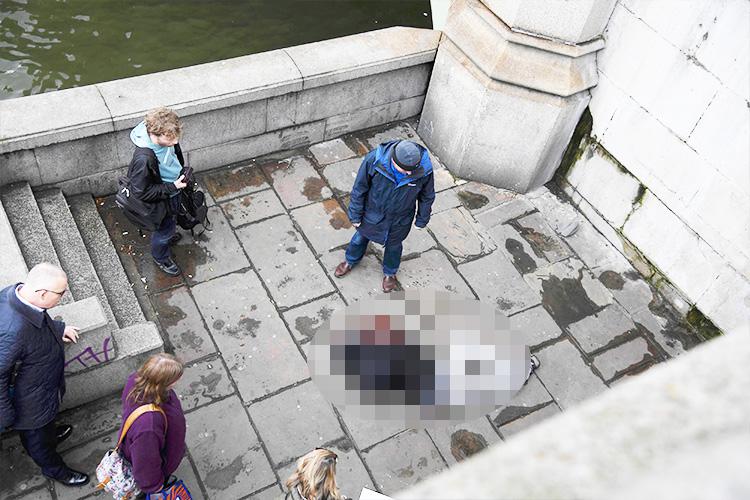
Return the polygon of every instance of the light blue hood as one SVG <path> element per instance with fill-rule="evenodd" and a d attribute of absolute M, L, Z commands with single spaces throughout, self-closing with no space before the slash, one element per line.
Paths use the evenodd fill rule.
<path fill-rule="evenodd" d="M 174 147 L 161 146 L 153 143 L 150 138 L 144 120 L 131 131 L 130 136 L 132 142 L 138 147 L 149 148 L 153 150 L 158 161 L 160 174 L 163 182 L 174 182 L 179 177 L 182 167 L 178 160 L 174 151 Z"/>

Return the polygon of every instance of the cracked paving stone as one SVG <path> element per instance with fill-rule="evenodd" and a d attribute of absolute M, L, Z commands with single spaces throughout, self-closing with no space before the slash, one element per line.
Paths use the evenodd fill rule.
<path fill-rule="evenodd" d="M 196 302 L 206 321 L 213 337 L 244 401 L 248 402 L 309 377 L 307 366 L 273 305 L 270 301 L 255 274 L 250 270 L 225 276 L 195 286 L 193 292 Z"/>
<path fill-rule="evenodd" d="M 561 412 L 559 408 L 553 403 L 546 406 L 520 418 L 506 424 L 498 429 L 505 439 L 541 422 L 549 418 L 560 414 Z"/>
<path fill-rule="evenodd" d="M 387 495 L 392 495 L 446 468 L 444 463 L 438 451 L 425 431 L 410 430 L 377 445 L 363 454 L 363 458 L 370 468 L 381 490 Z"/>
<path fill-rule="evenodd" d="M 567 326 L 569 332 L 576 340 L 586 353 L 590 353 L 605 346 L 618 337 L 635 330 L 636 326 L 619 304 L 611 304 L 602 310 Z"/>
<path fill-rule="evenodd" d="M 353 235 L 353 228 L 346 213 L 342 209 L 337 200 L 329 199 L 322 202 L 302 207 L 292 211 L 292 216 L 307 237 L 316 252 L 322 254 L 332 249 L 348 243 Z"/>
<path fill-rule="evenodd" d="M 488 229 L 505 223 L 511 220 L 527 214 L 535 210 L 535 207 L 528 202 L 524 197 L 517 195 L 516 197 L 506 201 L 496 206 L 474 214 L 474 216 L 478 222 Z"/>
<path fill-rule="evenodd" d="M 549 314 L 542 306 L 537 306 L 511 316 L 510 321 L 511 328 L 520 330 L 526 333 L 527 345 L 533 347 L 542 343 L 562 336 L 562 331 Z"/>
<path fill-rule="evenodd" d="M 508 422 L 528 414 L 552 401 L 552 397 L 540 381 L 536 374 L 532 374 L 524 386 L 517 392 L 508 405 L 501 406 L 488 415 L 490 419 L 496 427 L 500 427 Z"/>
<path fill-rule="evenodd" d="M 580 352 L 567 339 L 540 350 L 537 354 L 542 365 L 534 372 L 558 404 L 563 410 L 571 407 L 585 400 L 589 399 L 606 390 L 606 386 L 600 378 L 596 376 L 585 363 Z"/>
<path fill-rule="evenodd" d="M 313 382 L 309 381 L 249 406 L 248 410 L 275 465 L 285 463 L 308 452 L 318 446 L 322 446 L 332 441 L 342 439 L 345 435 L 329 402 L 327 402 Z"/>
<path fill-rule="evenodd" d="M 368 474 L 362 461 L 357 454 L 351 443 L 346 437 L 340 440 L 326 445 L 325 447 L 336 453 L 338 457 L 336 465 L 336 480 L 342 494 L 346 495 L 351 498 L 356 498 L 359 492 L 365 487 L 372 490 L 375 490 L 373 482 Z M 296 459 L 290 463 L 277 471 L 281 482 L 283 485 L 286 481 L 296 469 Z"/>
<path fill-rule="evenodd" d="M 479 224 L 474 221 L 472 215 L 463 207 L 452 209 L 436 214 L 432 217 L 428 227 L 437 240 L 449 254 L 455 262 L 460 263 L 474 257 L 491 253 L 497 246 Z"/>
<path fill-rule="evenodd" d="M 593 364 L 607 381 L 611 380 L 616 374 L 628 371 L 631 368 L 653 358 L 653 356 L 645 339 L 638 337 L 623 344 L 603 352 L 594 358 Z"/>
<path fill-rule="evenodd" d="M 184 362 L 189 363 L 194 360 L 216 352 L 216 349 L 204 324 L 197 307 L 186 287 L 180 287 L 152 296 L 152 302 L 158 315 L 159 322 L 163 330 L 167 334 L 169 341 L 174 349 L 174 354 Z"/>
<path fill-rule="evenodd" d="M 506 315 L 512 314 L 540 303 L 539 295 L 531 289 L 518 272 L 502 253 L 496 251 L 489 255 L 473 261 L 459 265 L 458 270 L 466 279 L 482 301 L 495 307 Z"/>
<path fill-rule="evenodd" d="M 281 307 L 290 307 L 317 297 L 335 291 L 306 243 L 298 231 L 294 228 L 290 219 L 284 215 L 238 229 L 236 233 L 270 292 L 275 302 Z"/>
<path fill-rule="evenodd" d="M 220 399 L 233 393 L 234 389 L 231 381 L 220 359 L 216 359 L 201 361 L 186 367 L 183 375 L 175 388 L 185 413 L 197 407 Z"/>
<path fill-rule="evenodd" d="M 285 209 L 272 189 L 268 189 L 243 196 L 220 204 L 221 205 L 231 226 L 236 227 L 284 213 Z"/>
<path fill-rule="evenodd" d="M 436 249 L 425 252 L 416 258 L 402 262 L 397 278 L 403 289 L 413 288 L 442 290 L 446 290 L 466 298 L 474 299 L 474 295 L 461 276 L 457 273 L 444 253 Z"/>
<path fill-rule="evenodd" d="M 285 206 L 290 209 L 326 199 L 332 196 L 332 192 L 307 158 L 300 156 L 289 159 L 263 164 L 262 168 L 271 179 L 273 186 Z"/>
<path fill-rule="evenodd" d="M 253 164 L 227 169 L 218 169 L 209 173 L 199 175 L 199 182 L 205 185 L 206 189 L 215 201 L 219 203 L 226 200 L 240 196 L 246 195 L 269 187 L 260 169 Z"/>
<path fill-rule="evenodd" d="M 239 399 L 234 396 L 199 409 L 187 415 L 187 443 L 193 457 L 198 474 L 203 483 L 210 498 L 238 498 L 277 482 L 275 477 L 257 436 Z"/>
<path fill-rule="evenodd" d="M 318 164 L 322 166 L 338 162 L 357 156 L 357 152 L 353 151 L 342 139 L 338 138 L 332 140 L 310 146 L 309 150 L 315 158 Z"/>
<path fill-rule="evenodd" d="M 456 424 L 445 424 L 428 427 L 426 430 L 449 465 L 453 465 L 483 451 L 493 444 L 501 440 L 485 416 L 473 421 Z"/>
<path fill-rule="evenodd" d="M 507 204 L 519 196 L 514 192 L 474 181 L 470 181 L 462 185 L 456 190 L 457 194 L 463 205 L 475 215 L 485 212 L 501 205 Z"/>
<path fill-rule="evenodd" d="M 536 212 L 515 220 L 511 224 L 518 232 L 530 245 L 536 256 L 544 258 L 551 263 L 556 262 L 571 256 L 571 252 L 555 233 L 553 229 L 549 226 L 540 213 Z"/>
<path fill-rule="evenodd" d="M 282 314 L 287 323 L 295 339 L 301 343 L 305 343 L 311 340 L 317 332 L 327 321 L 334 313 L 344 309 L 346 305 L 342 299 L 337 295 L 332 295 L 289 310 Z"/>

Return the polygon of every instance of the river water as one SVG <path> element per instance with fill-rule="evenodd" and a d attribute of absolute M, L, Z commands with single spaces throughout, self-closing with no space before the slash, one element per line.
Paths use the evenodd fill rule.
<path fill-rule="evenodd" d="M 79 86 L 203 63 L 398 25 L 431 28 L 432 22 L 429 0 L 100 0 L 0 0 L 0 99 L 4 99 Z"/>

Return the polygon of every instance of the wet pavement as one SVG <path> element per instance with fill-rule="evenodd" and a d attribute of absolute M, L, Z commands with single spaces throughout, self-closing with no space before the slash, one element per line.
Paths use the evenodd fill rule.
<path fill-rule="evenodd" d="M 428 231 L 412 231 L 404 245 L 404 260 L 398 275 L 400 288 L 436 288 L 493 304 L 531 334 L 528 341 L 543 364 L 509 405 L 473 422 L 412 430 L 391 422 L 368 422 L 340 412 L 325 401 L 311 380 L 305 362 L 305 345 L 330 315 L 360 298 L 380 294 L 382 250 L 372 247 L 359 266 L 342 280 L 332 275 L 354 230 L 345 215 L 349 192 L 362 154 L 382 141 L 398 137 L 418 140 L 412 122 L 401 122 L 324 143 L 201 174 L 198 181 L 208 193 L 212 230 L 194 238 L 188 232 L 173 252 L 185 274 L 175 279 L 160 273 L 151 260 L 147 239 L 122 218 L 111 197 L 97 200 L 102 216 L 148 314 L 160 324 L 167 348 L 188 363 L 185 375 L 177 387 L 188 421 L 188 454 L 179 472 L 197 499 L 275 498 L 298 457 L 316 446 L 330 446 L 339 456 L 338 477 L 343 493 L 357 499 L 363 485 L 391 495 L 582 401 L 695 345 L 699 338 L 661 295 L 550 185 L 525 195 L 455 178 L 435 161 L 436 199 Z M 61 419 L 77 427 L 63 454 L 71 466 L 91 472 L 106 449 L 112 446 L 119 423 L 120 403 L 116 396 L 64 414 Z M 45 482 L 24 454 L 16 436 L 2 441 L 3 458 L 10 457 L 13 469 L 0 478 L 0 497 L 77 499 L 93 494 L 93 488 L 74 490 Z"/>

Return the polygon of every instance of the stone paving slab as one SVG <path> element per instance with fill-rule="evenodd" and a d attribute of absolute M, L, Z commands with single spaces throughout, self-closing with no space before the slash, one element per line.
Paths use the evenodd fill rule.
<path fill-rule="evenodd" d="M 433 165 L 434 187 L 435 191 L 438 192 L 455 187 L 455 186 L 459 185 L 450 171 L 440 162 L 433 156 L 430 157 Z"/>
<path fill-rule="evenodd" d="M 434 215 L 428 225 L 429 229 L 437 240 L 456 263 L 460 263 L 475 257 L 491 253 L 497 246 L 480 225 L 474 221 L 472 216 L 464 207 L 447 210 Z"/>
<path fill-rule="evenodd" d="M 16 500 L 52 500 L 52 494 L 49 488 L 47 486 L 40 488 L 19 497 L 16 497 Z"/>
<path fill-rule="evenodd" d="M 480 300 L 495 307 L 506 315 L 510 315 L 540 303 L 540 296 L 531 289 L 511 263 L 500 252 L 496 251 L 491 254 L 473 261 L 459 265 L 458 270 L 464 277 L 477 294 Z"/>
<path fill-rule="evenodd" d="M 535 212 L 510 222 L 517 230 L 522 237 L 530 244 L 536 255 L 545 257 L 548 262 L 556 262 L 571 256 L 571 252 L 555 233 L 553 229 L 547 224 L 539 212 Z"/>
<path fill-rule="evenodd" d="M 336 250 L 322 255 L 320 260 L 323 265 L 346 301 L 350 304 L 363 298 L 376 296 L 382 294 L 382 282 L 383 276 L 382 265 L 372 253 L 367 253 L 354 269 L 344 277 L 338 279 L 334 275 L 334 270 L 339 263 L 345 260 L 344 250 Z"/>
<path fill-rule="evenodd" d="M 315 448 L 344 437 L 344 433 L 330 404 L 323 397 L 314 383 L 307 382 L 249 406 L 248 410 L 258 430 L 260 437 L 264 442 L 275 465 L 285 464 Z"/>
<path fill-rule="evenodd" d="M 152 302 L 158 315 L 159 322 L 170 343 L 174 350 L 174 354 L 186 363 L 216 352 L 216 348 L 206 328 L 196 305 L 187 288 L 182 286 L 152 296 Z"/>
<path fill-rule="evenodd" d="M 61 452 L 72 448 L 110 432 L 118 430 L 121 423 L 122 411 L 121 394 L 116 394 L 110 397 L 98 400 L 88 405 L 64 412 L 57 419 L 58 423 L 73 425 L 73 431 L 69 438 L 59 445 L 57 449 Z"/>
<path fill-rule="evenodd" d="M 546 266 L 524 276 L 528 284 L 541 295 L 542 302 L 547 310 L 559 325 L 564 326 L 578 321 L 597 312 L 614 301 L 611 294 L 591 273 L 581 262 L 572 258 L 565 260 Z"/>
<path fill-rule="evenodd" d="M 175 388 L 184 411 L 188 412 L 196 408 L 219 400 L 233 393 L 234 388 L 227 372 L 220 358 L 214 358 L 208 360 L 200 361 L 186 367 L 182 377 Z"/>
<path fill-rule="evenodd" d="M 227 219 L 232 227 L 237 227 L 267 218 L 284 213 L 285 210 L 274 190 L 268 189 L 247 195 L 225 202 L 221 204 Z"/>
<path fill-rule="evenodd" d="M 553 403 L 551 403 L 546 406 L 518 419 L 506 424 L 499 428 L 499 430 L 502 435 L 506 439 L 520 432 L 549 418 L 561 413 L 560 409 Z"/>
<path fill-rule="evenodd" d="M 474 213 L 476 220 L 486 228 L 490 228 L 500 224 L 503 224 L 511 220 L 523 216 L 537 209 L 522 196 L 516 196 L 516 197 L 501 203 L 496 206 Z M 464 195 L 464 206 L 471 207 L 467 205 L 466 199 L 471 199 L 468 195 Z M 483 201 L 480 198 L 479 202 Z"/>
<path fill-rule="evenodd" d="M 366 131 L 355 134 L 358 137 L 364 140 L 371 150 L 376 148 L 379 144 L 393 140 L 399 139 L 404 140 L 410 140 L 422 145 L 425 145 L 412 126 L 405 122 L 399 122 L 384 129 L 381 127 L 375 129 L 375 131 Z"/>
<path fill-rule="evenodd" d="M 557 325 L 547 311 L 542 306 L 537 306 L 516 314 L 510 317 L 510 322 L 511 328 L 518 328 L 526 333 L 527 344 L 532 348 L 544 342 L 560 337 L 563 333 L 559 326 Z"/>
<path fill-rule="evenodd" d="M 360 450 L 365 450 L 405 430 L 405 423 L 394 420 L 369 420 L 363 419 L 352 413 L 344 410 L 340 412 L 347 428 Z"/>
<path fill-rule="evenodd" d="M 634 314 L 640 311 L 648 309 L 649 305 L 654 299 L 655 291 L 648 282 L 641 277 L 634 268 L 628 264 L 624 271 L 619 272 L 612 269 L 613 266 L 600 267 L 592 270 L 597 279 L 608 288 L 618 303 L 630 314 Z"/>
<path fill-rule="evenodd" d="M 417 258 L 402 263 L 398 276 L 398 281 L 403 289 L 412 288 L 442 290 L 446 290 L 467 298 L 476 298 L 461 276 L 456 272 L 448 258 L 439 250 L 431 250 L 422 254 Z"/>
<path fill-rule="evenodd" d="M 342 161 L 357 155 L 357 152 L 352 150 L 340 137 L 332 140 L 310 146 L 309 150 L 311 152 L 318 164 L 322 166 Z"/>
<path fill-rule="evenodd" d="M 387 495 L 392 495 L 446 468 L 444 463 L 437 449 L 425 431 L 409 430 L 372 448 L 363 455 L 378 483 L 378 487 Z M 408 454 L 402 451 L 409 450 Z"/>
<path fill-rule="evenodd" d="M 283 204 L 290 209 L 305 205 L 331 197 L 333 193 L 308 159 L 302 156 L 291 158 L 276 162 L 265 163 L 261 166 L 270 179 Z"/>
<path fill-rule="evenodd" d="M 175 476 L 183 480 L 189 491 L 193 500 L 204 500 L 205 498 L 199 486 L 199 481 L 191 463 L 187 456 L 185 456 L 177 469 L 174 473 Z"/>
<path fill-rule="evenodd" d="M 490 419 L 496 427 L 500 427 L 511 421 L 530 413 L 552 401 L 552 397 L 547 390 L 542 384 L 536 374 L 532 374 L 529 378 L 525 385 L 521 388 L 508 405 L 499 407 L 488 415 Z"/>
<path fill-rule="evenodd" d="M 0 498 L 6 498 L 17 495 L 29 490 L 46 484 L 46 479 L 39 473 L 39 469 L 25 451 L 22 446 L 18 436 L 6 437 L 0 441 L 0 453 L 4 459 L 0 463 Z"/>
<path fill-rule="evenodd" d="M 698 343 L 695 333 L 691 331 L 684 321 L 676 318 L 674 314 L 665 311 L 653 312 L 649 310 L 642 310 L 632 315 L 633 322 L 642 329 L 650 333 L 655 342 L 671 357 L 679 356 Z"/>
<path fill-rule="evenodd" d="M 646 340 L 642 338 L 638 337 L 614 348 L 608 350 L 600 354 L 593 360 L 593 364 L 601 374 L 606 381 L 608 381 L 615 377 L 618 373 L 622 373 L 649 360 L 653 359 L 653 355 Z"/>
<path fill-rule="evenodd" d="M 536 374 L 557 403 L 563 410 L 592 397 L 604 391 L 606 387 L 600 378 L 596 376 L 584 362 L 580 352 L 566 339 L 543 349 L 537 353 L 542 366 L 536 370 Z"/>
<path fill-rule="evenodd" d="M 497 244 L 500 249 L 512 263 L 515 268 L 522 274 L 526 274 L 534 272 L 539 268 L 547 266 L 550 263 L 542 256 L 537 255 L 527 240 L 519 234 L 516 228 L 507 224 L 499 224 L 488 229 L 488 233 Z"/>
<path fill-rule="evenodd" d="M 277 483 L 268 488 L 262 490 L 254 494 L 250 495 L 249 500 L 279 500 L 279 498 L 283 493 L 281 489 Z"/>
<path fill-rule="evenodd" d="M 242 243 L 261 277 L 270 291 L 275 302 L 281 307 L 291 307 L 295 305 L 334 291 L 332 286 L 304 240 L 293 226 L 291 220 L 286 216 L 280 216 L 236 230 L 237 236 Z"/>
<path fill-rule="evenodd" d="M 457 188 L 457 193 L 463 204 L 472 214 L 477 215 L 514 200 L 518 195 L 511 191 L 480 183 L 474 181 L 470 181 Z"/>
<path fill-rule="evenodd" d="M 209 327 L 244 401 L 248 402 L 309 377 L 307 366 L 278 314 L 268 298 L 258 279 L 251 270 L 226 276 L 195 286 L 193 292 L 197 303 Z"/>
<path fill-rule="evenodd" d="M 198 176 L 199 183 L 205 186 L 208 192 L 216 202 L 221 202 L 233 198 L 249 194 L 270 187 L 265 178 L 261 170 L 256 165 L 252 164 L 231 168 L 218 169 L 209 173 Z"/>
<path fill-rule="evenodd" d="M 590 353 L 605 346 L 612 341 L 621 336 L 629 332 L 635 331 L 635 326 L 633 322 L 627 315 L 625 311 L 617 304 L 611 304 L 602 310 L 575 323 L 571 323 L 567 328 L 570 333 L 586 353 Z"/>
<path fill-rule="evenodd" d="M 322 254 L 332 249 L 348 243 L 354 231 L 348 217 L 341 207 L 336 199 L 329 199 L 324 201 L 296 209 L 292 212 L 292 216 L 310 242 L 317 253 Z"/>
<path fill-rule="evenodd" d="M 192 238 L 186 236 L 176 245 L 172 249 L 175 261 L 182 269 L 188 283 L 195 284 L 248 267 L 249 262 L 230 226 L 219 207 L 215 206 L 208 209 L 208 216 L 211 222 L 211 231 L 206 231 Z"/>
<path fill-rule="evenodd" d="M 403 243 L 402 262 L 415 257 L 437 246 L 435 240 L 428 230 L 420 230 L 413 226 L 411 231 Z M 384 251 L 384 247 L 380 245 L 371 244 L 370 248 L 378 257 L 382 262 Z"/>
<path fill-rule="evenodd" d="M 462 202 L 456 193 L 456 189 L 448 189 L 437 192 L 435 199 L 431 208 L 431 213 L 433 217 L 437 214 L 444 212 L 453 208 L 457 208 L 462 206 Z"/>
<path fill-rule="evenodd" d="M 338 295 L 335 294 L 289 310 L 283 313 L 283 316 L 288 325 L 295 339 L 300 343 L 305 343 L 310 341 L 318 331 L 334 313 L 341 311 L 347 306 Z"/>
<path fill-rule="evenodd" d="M 426 429 L 444 459 L 450 466 L 482 451 L 495 443 L 499 442 L 500 438 L 486 417 L 482 417 L 473 421 L 456 424 L 449 424 L 430 427 Z"/>
<path fill-rule="evenodd" d="M 328 165 L 323 171 L 323 175 L 327 180 L 337 195 L 342 196 L 350 193 L 362 162 L 362 158 L 356 157 Z"/>
<path fill-rule="evenodd" d="M 107 451 L 113 449 L 116 445 L 119 434 L 119 430 L 102 437 L 94 440 L 74 449 L 61 454 L 67 465 L 75 470 L 93 472 Z M 79 488 L 72 488 L 53 482 L 56 495 L 59 500 L 76 500 L 96 492 L 96 480 L 95 475 L 93 479 L 89 484 Z"/>
<path fill-rule="evenodd" d="M 346 438 L 334 443 L 327 444 L 326 448 L 336 453 L 338 457 L 336 467 L 336 480 L 341 492 L 351 498 L 358 498 L 363 487 L 367 487 L 368 489 L 375 490 L 373 482 L 366 470 L 364 465 L 350 441 Z M 280 479 L 280 483 L 284 485 L 286 481 L 296 469 L 296 459 L 290 463 L 277 471 Z"/>
<path fill-rule="evenodd" d="M 187 442 L 199 476 L 203 483 L 210 498 L 221 499 L 239 498 L 277 482 L 270 465 L 238 397 L 231 397 L 222 401 L 209 405 L 187 415 Z"/>

